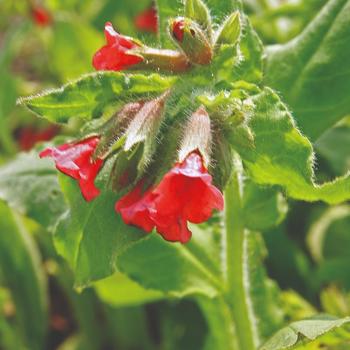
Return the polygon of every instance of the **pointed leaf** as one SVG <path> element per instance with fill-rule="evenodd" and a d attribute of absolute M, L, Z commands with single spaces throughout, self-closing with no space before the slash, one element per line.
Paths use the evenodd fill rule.
<path fill-rule="evenodd" d="M 50 90 L 42 94 L 19 99 L 19 104 L 24 105 L 39 116 L 57 123 L 67 123 L 70 118 L 74 117 L 82 119 L 87 121 L 92 119 L 101 117 L 108 108 L 120 102 L 128 102 L 131 98 L 134 99 L 145 97 L 151 94 L 160 94 L 170 87 L 176 78 L 165 77 L 155 74 L 147 76 L 139 74 L 131 75 L 127 75 L 117 72 L 98 72 L 86 75 L 81 78 L 66 85 L 59 89 Z"/>

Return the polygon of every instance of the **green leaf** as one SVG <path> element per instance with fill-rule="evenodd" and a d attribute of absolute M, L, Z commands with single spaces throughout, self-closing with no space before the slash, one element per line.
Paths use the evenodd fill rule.
<path fill-rule="evenodd" d="M 4 203 L 0 201 L 0 266 L 1 275 L 3 276 L 5 283 L 10 290 L 16 307 L 16 314 L 15 319 L 20 331 L 19 333 L 28 349 L 43 349 L 44 345 L 47 323 L 47 295 L 46 282 L 44 272 L 41 266 L 41 258 L 33 240 L 26 228 L 20 217 L 14 214 Z"/>
<path fill-rule="evenodd" d="M 235 148 L 240 154 L 251 177 L 256 183 L 264 185 L 279 185 L 285 188 L 288 195 L 294 198 L 309 201 L 321 200 L 332 204 L 342 202 L 350 198 L 350 179 L 348 175 L 322 185 L 315 184 L 313 167 L 314 159 L 312 146 L 308 139 L 299 132 L 289 111 L 276 94 L 270 88 L 264 88 L 262 92 L 251 99 L 255 106 L 248 124 L 254 135 L 255 150 Z"/>
<path fill-rule="evenodd" d="M 287 203 L 285 199 L 278 189 L 271 187 L 261 187 L 249 181 L 245 183 L 243 201 L 243 208 L 246 227 L 252 230 L 262 231 L 278 225 L 286 216 L 288 209 Z"/>
<path fill-rule="evenodd" d="M 152 233 L 148 238 L 138 242 L 121 254 L 117 262 L 118 268 L 124 273 L 145 287 L 168 293 L 176 297 L 182 297 L 193 294 L 210 296 L 211 297 L 217 294 L 221 287 L 220 279 L 218 277 L 218 272 L 210 257 L 192 240 L 188 245 L 182 245 L 178 243 L 170 243 L 165 241 L 157 233 Z M 199 235 L 203 232 L 198 232 Z"/>
<path fill-rule="evenodd" d="M 59 89 L 51 90 L 39 95 L 23 98 L 19 100 L 20 104 L 25 106 L 38 115 L 47 119 L 53 122 L 62 123 L 67 123 L 70 118 L 75 117 L 88 121 L 92 119 L 101 117 L 108 107 L 119 102 L 127 102 L 131 99 L 135 99 L 145 97 L 154 94 L 160 94 L 170 87 L 174 82 L 176 78 L 167 77 L 163 77 L 157 74 L 152 74 L 148 76 L 139 74 L 127 75 L 117 72 L 98 72 L 83 76 L 82 78 L 67 84 Z"/>
<path fill-rule="evenodd" d="M 119 272 L 118 272 L 113 275 L 102 280 L 95 282 L 93 286 L 97 294 L 101 300 L 110 305 L 116 307 L 136 306 L 152 302 L 163 299 L 165 295 L 158 291 L 147 289 L 145 289 L 135 282 L 131 280 L 126 276 Z"/>
<path fill-rule="evenodd" d="M 49 50 L 48 50 L 50 61 L 50 69 L 61 78 L 62 81 L 66 81 L 69 79 L 76 78 L 80 75 L 94 70 L 92 63 L 93 54 L 103 45 L 103 37 L 94 29 L 80 19 L 76 18 L 60 20 L 55 20 L 53 27 L 53 40 L 50 41 Z"/>
<path fill-rule="evenodd" d="M 16 158 L 1 167 L 0 168 L 0 198 L 8 203 L 10 207 L 23 214 L 33 219 L 48 229 L 52 229 L 61 215 L 65 212 L 66 208 L 64 201 L 57 179 L 57 172 L 52 162 L 46 159 L 40 159 L 36 151 L 18 154 Z"/>
<path fill-rule="evenodd" d="M 66 213 L 57 226 L 54 236 L 54 243 L 58 253 L 67 259 L 75 274 L 75 286 L 78 288 L 84 288 L 93 281 L 109 276 L 115 272 L 115 262 L 119 254 L 135 241 L 143 237 L 144 233 L 132 226 L 124 224 L 119 214 L 114 211 L 114 204 L 118 200 L 118 196 L 109 190 L 103 191 L 96 199 L 91 202 L 86 202 L 82 196 L 76 181 L 64 175 L 60 175 L 60 183 L 62 190 L 70 209 Z M 103 172 L 109 165 L 105 165 Z M 96 187 L 101 187 L 98 182 Z"/>
<path fill-rule="evenodd" d="M 299 36 L 286 44 L 271 47 L 267 52 L 267 56 L 265 80 L 266 84 L 271 86 L 281 93 L 294 112 L 298 125 L 305 134 L 315 141 L 326 129 L 350 112 L 350 98 L 348 92 L 350 88 L 350 74 L 348 60 L 350 53 L 350 47 L 348 43 L 350 32 L 350 0 L 330 0 L 309 25 Z"/>
<path fill-rule="evenodd" d="M 338 319 L 327 315 L 316 316 L 310 319 L 294 322 L 288 326 L 280 330 L 261 347 L 261 350 L 280 350 L 289 348 L 296 345 L 302 341 L 311 341 L 324 334 L 327 332 L 334 331 L 338 328 L 350 322 L 350 317 L 342 318 Z"/>

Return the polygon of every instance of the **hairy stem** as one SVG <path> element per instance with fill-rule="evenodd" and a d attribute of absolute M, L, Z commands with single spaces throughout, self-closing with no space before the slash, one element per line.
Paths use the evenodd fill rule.
<path fill-rule="evenodd" d="M 242 192 L 241 165 L 240 160 L 235 159 L 234 172 L 225 192 L 225 218 L 224 241 L 224 257 L 223 261 L 226 280 L 226 294 L 225 298 L 230 306 L 235 327 L 240 350 L 255 350 L 253 329 L 249 316 L 249 301 L 244 280 L 245 270 L 244 259 L 244 238 L 245 232 L 242 209 Z"/>

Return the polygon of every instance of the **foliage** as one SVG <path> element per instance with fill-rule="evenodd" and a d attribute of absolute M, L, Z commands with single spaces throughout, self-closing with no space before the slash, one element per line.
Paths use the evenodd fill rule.
<path fill-rule="evenodd" d="M 295 2 L 194 0 L 179 1 L 157 0 L 154 4 L 159 16 L 157 34 L 138 31 L 134 20 L 139 13 L 150 8 L 152 1 L 50 1 L 44 6 L 53 16 L 53 22 L 44 28 L 31 22 L 32 4 L 1 4 L 0 107 L 0 349 L 173 349 L 238 350 L 319 349 L 340 350 L 349 347 L 350 281 L 348 272 L 349 256 L 350 199 L 349 146 L 350 135 L 349 62 L 350 0 L 319 0 Z M 155 232 L 147 233 L 125 222 L 115 210 L 115 203 L 138 184 L 154 187 L 179 161 L 184 147 L 194 146 L 200 153 L 215 186 L 225 197 L 225 212 L 215 212 L 206 222 L 190 225 L 192 240 L 185 244 L 168 242 Z M 52 161 L 39 158 L 38 154 L 43 148 L 85 138 L 96 134 L 102 141 L 96 155 L 105 162 L 95 181 L 102 193 L 92 202 L 85 201 L 75 180 L 62 174 L 58 175 Z M 92 56 L 103 44 L 103 23 L 111 20 L 115 28 L 138 39 L 137 54 L 143 57 L 141 66 L 135 65 L 126 71 L 93 71 Z M 41 131 L 49 123 L 59 124 L 61 135 L 43 145 L 38 145 L 29 152 L 19 152 L 18 131 L 29 124 Z M 189 46 L 174 37 L 170 20 L 182 15 L 194 28 Z M 199 109 L 209 117 L 209 134 L 188 122 Z M 186 64 L 179 70 L 168 68 L 169 51 L 184 55 Z M 137 113 L 133 124 L 124 108 L 136 102 Z M 210 50 L 210 61 L 198 65 L 197 55 Z M 10 25 L 17 16 L 21 25 Z M 126 172 L 128 183 L 119 183 Z"/>

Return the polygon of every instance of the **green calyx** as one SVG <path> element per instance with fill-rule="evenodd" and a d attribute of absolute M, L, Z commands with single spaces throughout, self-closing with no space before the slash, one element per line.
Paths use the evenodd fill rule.
<path fill-rule="evenodd" d="M 176 43 L 178 45 L 188 58 L 190 62 L 194 64 L 205 65 L 209 64 L 212 60 L 213 54 L 212 46 L 208 37 L 205 31 L 203 31 L 200 25 L 191 19 L 182 17 L 178 17 L 178 18 L 170 20 L 169 24 L 169 28 L 171 36 Z"/>

